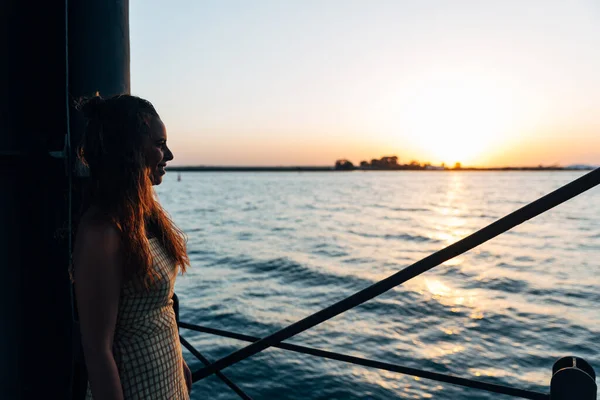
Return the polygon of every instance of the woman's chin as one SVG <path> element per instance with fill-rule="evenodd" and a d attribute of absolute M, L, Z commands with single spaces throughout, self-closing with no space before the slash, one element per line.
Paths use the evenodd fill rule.
<path fill-rule="evenodd" d="M 149 171 L 149 174 L 152 185 L 157 185 L 161 183 L 162 183 L 162 178 L 166 173 L 165 169 L 160 167 Z"/>
<path fill-rule="evenodd" d="M 152 180 L 152 185 L 158 185 L 162 183 L 162 175 L 161 175 L 157 173 L 155 174 L 153 174 L 152 177 L 151 182 Z"/>

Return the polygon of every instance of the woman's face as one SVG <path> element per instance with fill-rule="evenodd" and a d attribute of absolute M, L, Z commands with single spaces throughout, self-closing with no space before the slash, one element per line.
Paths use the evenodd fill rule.
<path fill-rule="evenodd" d="M 162 121 L 157 117 L 152 117 L 150 124 L 150 136 L 148 137 L 145 154 L 146 164 L 149 170 L 151 180 L 153 185 L 159 185 L 162 181 L 162 177 L 165 173 L 166 163 L 173 159 L 173 154 L 167 146 L 167 136 L 165 127 Z"/>

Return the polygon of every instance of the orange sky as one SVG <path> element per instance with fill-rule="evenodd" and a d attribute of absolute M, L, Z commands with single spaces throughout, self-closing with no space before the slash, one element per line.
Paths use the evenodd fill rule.
<path fill-rule="evenodd" d="M 175 7 L 156 0 L 131 1 L 132 93 L 152 100 L 166 124 L 176 165 L 332 165 L 336 159 L 347 158 L 355 163 L 395 153 L 403 163 L 408 161 L 487 166 L 589 163 L 600 164 L 600 8 L 596 1 L 507 1 L 497 2 L 424 0 L 395 2 L 346 0 L 287 2 L 260 0 L 253 1 L 203 2 L 180 0 Z"/>

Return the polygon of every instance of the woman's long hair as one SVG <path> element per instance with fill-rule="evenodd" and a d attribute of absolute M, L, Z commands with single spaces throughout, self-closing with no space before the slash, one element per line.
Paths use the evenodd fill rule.
<path fill-rule="evenodd" d="M 186 251 L 186 239 L 184 234 L 172 221 L 156 199 L 144 153 L 146 137 L 150 136 L 150 121 L 160 117 L 151 103 L 141 98 L 129 95 L 119 95 L 114 97 L 103 99 L 98 96 L 81 100 L 78 105 L 86 120 L 86 126 L 83 138 L 78 150 L 78 156 L 84 166 L 88 168 L 90 176 L 84 207 L 95 205 L 119 231 L 121 236 L 121 249 L 124 259 L 124 274 L 127 279 L 137 276 L 142 277 L 146 286 L 156 278 L 147 232 L 152 232 L 162 244 L 166 251 L 183 273 L 190 264 Z"/>

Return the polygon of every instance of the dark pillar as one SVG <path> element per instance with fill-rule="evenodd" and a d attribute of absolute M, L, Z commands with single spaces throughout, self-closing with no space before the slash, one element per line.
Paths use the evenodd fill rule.
<path fill-rule="evenodd" d="M 17 374 L 14 367 L 17 363 L 18 357 L 15 344 L 17 343 L 17 314 L 14 303 L 17 296 L 16 283 L 18 279 L 18 271 L 9 265 L 15 257 L 15 253 L 9 253 L 9 244 L 5 237 L 7 233 L 3 227 L 10 223 L 8 219 L 10 214 L 6 211 L 7 207 L 14 207 L 16 198 L 8 193 L 15 182 L 6 182 L 7 173 L 2 172 L 12 162 L 8 153 L 9 149 L 12 148 L 8 131 L 8 96 L 0 91 L 0 183 L 2 187 L 0 191 L 0 272 L 8 284 L 0 293 L 0 320 L 2 324 L 0 331 L 0 376 L 0 398 L 14 398 L 17 390 Z M 0 2 L 0 56 L 2 60 L 0 64 L 0 87 L 5 88 L 9 83 L 9 73 L 8 62 L 3 58 L 9 54 L 8 42 L 8 35 L 10 28 L 8 24 L 10 7 L 8 2 Z"/>
<path fill-rule="evenodd" d="M 71 0 L 68 7 L 69 93 L 71 102 L 70 129 L 71 157 L 74 157 L 74 152 L 80 141 L 84 128 L 84 122 L 80 114 L 73 109 L 73 102 L 83 96 L 88 97 L 98 92 L 101 96 L 106 97 L 130 92 L 129 8 L 129 0 Z M 82 399 L 87 385 L 87 375 L 84 361 L 80 356 L 78 325 L 75 325 L 74 340 L 76 347 L 73 369 L 73 400 Z M 75 221 L 81 212 L 81 190 L 87 179 L 77 173 L 76 163 L 74 163 L 72 182 L 72 194 L 71 212 Z"/>
<path fill-rule="evenodd" d="M 551 381 L 551 385 L 550 396 L 551 400 L 569 400 L 573 399 L 582 400 L 595 400 L 597 395 L 597 387 L 595 381 L 595 373 L 592 367 L 584 360 L 580 358 L 570 356 L 559 359 L 553 366 L 553 375 Z"/>
<path fill-rule="evenodd" d="M 130 59 L 129 36 L 129 0 L 69 0 L 69 93 L 73 100 L 83 96 L 92 96 L 97 92 L 104 97 L 130 92 Z M 71 143 L 74 148 L 79 142 L 83 129 L 83 123 L 79 115 L 72 113 L 71 118 Z"/>
<path fill-rule="evenodd" d="M 67 267 L 69 258 L 67 247 L 68 235 L 66 228 L 68 187 L 64 160 L 51 157 L 48 153 L 63 150 L 67 125 L 65 21 L 65 2 L 28 2 L 17 0 L 3 2 L 3 38 L 0 58 L 5 67 L 0 80 L 0 109 L 2 113 L 0 120 L 0 265 L 2 269 L 2 285 L 0 305 L 2 312 L 1 344 L 2 352 L 0 358 L 2 364 L 0 398 L 66 398 L 70 383 L 70 329 L 71 313 Z"/>
<path fill-rule="evenodd" d="M 82 132 L 82 123 L 71 107 L 71 118 L 67 111 L 75 98 L 99 92 L 106 96 L 129 91 L 129 56 L 128 1 L 84 0 L 33 2 L 10 0 L 0 2 L 0 174 L 0 266 L 3 284 L 0 293 L 0 399 L 69 399 L 72 385 L 72 314 L 68 273 L 69 259 L 69 200 L 70 180 L 64 158 L 50 157 L 50 152 L 60 156 L 71 121 L 72 145 L 76 145 Z M 77 211 L 76 201 L 71 210 Z"/>

